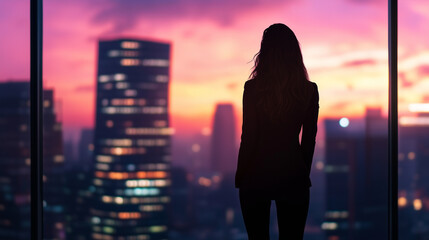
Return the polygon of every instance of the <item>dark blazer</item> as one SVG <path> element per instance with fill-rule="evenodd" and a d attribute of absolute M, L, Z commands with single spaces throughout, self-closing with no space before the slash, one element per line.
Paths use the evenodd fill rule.
<path fill-rule="evenodd" d="M 259 92 L 257 88 L 255 80 L 250 80 L 245 83 L 243 98 L 243 120 L 241 140 L 235 182 L 236 188 L 263 189 L 271 189 L 275 191 L 282 189 L 301 189 L 311 187 L 311 182 L 309 176 L 314 152 L 319 106 L 319 95 L 316 83 L 308 82 L 309 96 L 311 98 L 306 106 L 297 106 L 284 113 L 285 118 L 281 121 L 272 122 L 264 112 L 261 105 L 257 104 L 259 97 Z M 302 138 L 300 144 L 299 137 L 302 126 Z"/>

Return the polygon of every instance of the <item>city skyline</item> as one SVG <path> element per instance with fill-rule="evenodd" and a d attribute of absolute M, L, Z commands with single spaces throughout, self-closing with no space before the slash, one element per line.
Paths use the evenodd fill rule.
<path fill-rule="evenodd" d="M 67 3 L 45 1 L 44 54 L 45 61 L 44 78 L 46 87 L 55 88 L 61 98 L 63 110 L 62 116 L 66 138 L 76 137 L 80 129 L 94 126 L 94 100 L 96 44 L 98 39 L 111 36 L 135 36 L 166 40 L 172 43 L 172 64 L 171 109 L 173 118 L 172 125 L 178 134 L 190 134 L 210 126 L 210 117 L 214 111 L 211 107 L 217 102 L 228 101 L 237 106 L 237 126 L 241 121 L 240 107 L 243 86 L 252 66 L 249 62 L 257 51 L 263 30 L 272 22 L 283 22 L 292 27 L 301 43 L 305 61 L 311 79 L 319 85 L 321 104 L 321 117 L 336 117 L 340 114 L 350 117 L 364 115 L 364 105 L 382 107 L 385 114 L 387 105 L 387 6 L 386 1 L 333 1 L 328 4 L 310 0 L 301 3 L 290 1 L 267 4 L 220 3 L 232 7 L 225 13 L 209 3 L 190 2 L 196 8 L 187 8 L 187 3 L 179 1 L 173 5 L 179 9 L 187 9 L 181 13 L 175 13 L 174 9 L 163 8 L 157 4 L 147 6 L 133 1 L 122 3 L 110 2 L 102 7 L 89 2 L 80 0 Z M 401 112 L 406 111 L 407 103 L 424 101 L 428 96 L 423 90 L 427 88 L 429 72 L 427 66 L 429 51 L 426 46 L 427 36 L 422 34 L 429 15 L 427 1 L 415 0 L 400 3 L 399 38 L 400 96 Z M 29 50 L 26 38 L 26 0 L 2 2 L 0 9 L 13 9 L 17 11 L 4 12 L 3 17 L 13 19 L 6 25 L 0 25 L 0 29 L 8 36 L 0 49 L 8 58 L 0 58 L 0 66 L 5 66 L 0 72 L 0 79 L 28 79 L 28 63 L 25 56 Z M 319 27 L 314 30 L 313 23 L 317 20 Z M 208 10 L 207 14 L 199 13 L 204 9 Z M 409 37 L 418 34 L 418 38 Z M 202 20 L 195 24 L 195 19 Z M 14 12 L 13 17 L 8 12 Z"/>
<path fill-rule="evenodd" d="M 386 118 L 382 116 L 380 108 L 367 108 L 364 118 L 338 118 L 324 119 L 324 123 L 328 122 L 331 127 L 326 129 L 325 153 L 331 152 L 321 161 L 320 151 L 316 151 L 312 174 L 317 181 L 311 191 L 321 193 L 318 198 L 314 198 L 309 217 L 309 229 L 306 233 L 307 239 L 322 239 L 325 233 L 329 240 L 338 236 L 363 235 L 374 235 L 374 229 L 383 228 L 385 201 L 384 195 L 386 179 L 379 171 L 384 165 L 382 159 L 386 158 Z M 216 221 L 224 227 L 214 231 L 228 237 L 238 236 L 228 232 L 233 227 L 240 229 L 239 210 L 234 202 L 233 186 L 230 179 L 208 174 L 203 171 L 179 164 L 175 166 L 176 182 L 173 199 L 177 204 L 172 208 L 175 229 L 171 229 L 174 234 L 191 231 L 191 235 L 200 233 L 191 226 L 211 227 Z M 425 150 L 429 144 L 425 132 L 429 130 L 428 113 L 424 112 L 425 105 L 412 105 L 418 116 L 404 118 L 400 125 L 405 141 L 400 142 L 400 181 L 399 198 L 402 239 L 409 239 L 425 235 L 425 222 L 429 205 L 427 205 L 428 189 L 425 181 L 414 181 L 412 176 L 420 175 L 424 172 L 426 155 Z M 63 225 L 67 231 L 67 236 L 87 236 L 91 223 L 96 226 L 102 220 L 88 214 L 88 207 L 97 197 L 90 188 L 85 188 L 91 184 L 100 184 L 100 178 L 91 179 L 91 172 L 80 166 L 85 163 L 79 162 L 72 168 L 62 168 L 57 170 L 56 175 L 66 173 L 67 182 L 57 181 L 54 185 L 45 183 L 50 192 L 62 192 L 73 199 L 56 198 L 57 207 L 45 209 L 49 221 L 63 218 L 63 213 L 68 221 L 61 220 L 55 226 L 60 237 L 64 235 Z M 321 173 L 327 178 L 335 172 L 347 173 L 351 175 L 343 174 L 343 180 L 328 181 L 324 184 L 319 184 Z M 225 205 L 217 205 L 216 209 L 205 214 L 196 214 L 207 208 L 207 201 L 220 201 Z M 110 82 L 123 82 L 124 78 L 116 78 L 114 73 L 109 81 L 103 73 L 99 78 L 103 88 Z M 45 90 L 49 102 L 44 104 L 50 114 L 53 110 L 54 102 L 52 102 L 53 90 Z M 324 208 L 314 202 L 321 202 L 320 196 L 327 197 L 325 223 L 320 219 Z M 341 196 L 344 191 L 348 192 L 348 204 L 342 203 L 343 208 L 338 208 L 339 204 L 332 204 L 332 200 L 341 201 Z M 109 199 L 105 196 L 104 200 L 126 206 L 122 197 Z M 61 156 L 53 158 L 67 165 L 73 159 Z M 102 98 L 100 112 L 112 112 Z M 50 127 L 56 120 L 52 114 L 44 124 Z M 336 183 L 346 183 L 353 188 L 338 188 Z M 187 147 L 192 148 L 203 139 L 196 139 Z M 86 139 L 81 138 L 87 150 L 91 148 Z M 183 210 L 183 204 L 191 198 L 191 202 Z M 112 228 L 108 226 L 102 230 L 111 233 Z M 91 136 L 90 130 L 85 130 L 81 133 Z M 222 212 L 229 217 L 223 222 Z M 331 160 L 343 162 L 337 166 Z M 176 239 L 181 239 L 186 236 L 178 235 Z M 74 203 L 78 210 L 70 208 Z M 56 212 L 65 207 L 66 211 Z M 110 123 L 101 121 L 108 127 Z M 194 212 L 189 212 L 188 208 L 193 208 Z M 366 228 L 359 229 L 362 223 Z M 344 227 L 351 223 L 353 227 Z M 376 233 L 383 235 L 383 230 Z M 344 231 L 339 233 L 340 226 Z M 29 85 L 27 81 L 20 83 Z M 272 233 L 277 234 L 274 227 Z M 355 143 L 361 146 L 355 148 Z M 116 125 L 115 130 L 121 129 Z M 64 183 L 64 188 L 59 187 Z M 179 221 L 185 221 L 182 225 Z M 51 197 L 46 195 L 47 200 Z"/>

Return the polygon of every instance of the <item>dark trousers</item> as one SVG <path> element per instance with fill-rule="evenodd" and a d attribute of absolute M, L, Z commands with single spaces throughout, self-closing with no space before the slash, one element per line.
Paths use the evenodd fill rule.
<path fill-rule="evenodd" d="M 239 191 L 240 203 L 243 217 L 249 240 L 269 240 L 269 227 L 271 200 L 274 200 L 277 208 L 277 217 L 279 232 L 279 240 L 302 240 L 308 212 L 309 202 L 309 190 L 307 187 L 306 189 L 292 192 L 282 195 L 265 193 L 260 191 L 248 189 L 240 189 Z"/>

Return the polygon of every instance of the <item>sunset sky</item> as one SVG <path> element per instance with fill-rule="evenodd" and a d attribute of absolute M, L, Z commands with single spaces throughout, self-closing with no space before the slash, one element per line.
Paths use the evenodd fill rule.
<path fill-rule="evenodd" d="M 146 39 L 158 39 L 172 43 L 172 58 L 170 102 L 173 126 L 179 134 L 196 132 L 211 125 L 211 118 L 216 102 L 233 102 L 240 119 L 243 84 L 247 79 L 252 66 L 252 57 L 258 51 L 263 30 L 272 23 L 283 22 L 294 30 L 300 42 L 311 80 L 318 84 L 320 93 L 320 117 L 361 116 L 366 106 L 381 106 L 386 113 L 388 84 L 387 45 L 387 0 L 268 0 L 170 0 L 156 1 L 134 0 L 80 0 L 68 1 L 44 0 L 44 86 L 55 90 L 56 99 L 61 105 L 60 109 L 66 137 L 70 137 L 81 128 L 93 126 L 97 44 L 98 38 L 128 36 Z M 405 0 L 399 1 L 400 109 L 404 114 L 408 103 L 429 101 L 429 0 Z M 0 41 L 0 81 L 29 79 L 29 0 L 0 1 L 0 30 L 2 34 Z"/>

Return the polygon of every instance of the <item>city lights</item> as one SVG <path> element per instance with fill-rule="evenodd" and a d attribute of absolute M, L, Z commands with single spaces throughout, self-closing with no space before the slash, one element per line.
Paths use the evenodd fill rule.
<path fill-rule="evenodd" d="M 131 41 L 124 41 L 121 43 L 121 47 L 127 49 L 135 49 L 139 48 L 140 44 L 139 42 Z"/>
<path fill-rule="evenodd" d="M 407 201 L 406 197 L 399 197 L 398 200 L 398 206 L 401 207 L 405 207 L 407 205 Z"/>
<path fill-rule="evenodd" d="M 321 228 L 324 230 L 336 230 L 338 228 L 338 224 L 335 222 L 324 222 L 323 224 L 322 222 Z"/>
<path fill-rule="evenodd" d="M 412 103 L 414 104 L 409 104 L 408 109 L 410 112 L 419 113 L 429 113 L 429 103 Z"/>
<path fill-rule="evenodd" d="M 137 178 L 135 179 L 155 178 L 164 178 L 168 177 L 167 172 L 161 171 L 148 171 L 128 172 L 109 172 L 95 171 L 95 176 L 99 178 L 106 178 L 116 180 L 121 180 Z"/>
<path fill-rule="evenodd" d="M 169 65 L 169 61 L 165 59 L 146 59 L 142 61 L 142 65 L 144 66 L 161 67 L 168 67 Z"/>
<path fill-rule="evenodd" d="M 422 208 L 422 203 L 421 199 L 414 199 L 413 204 L 413 206 L 416 211 L 420 211 Z"/>
<path fill-rule="evenodd" d="M 422 117 L 424 116 L 418 117 L 413 117 L 405 116 L 399 118 L 399 124 L 405 126 L 429 126 L 429 117 Z"/>

